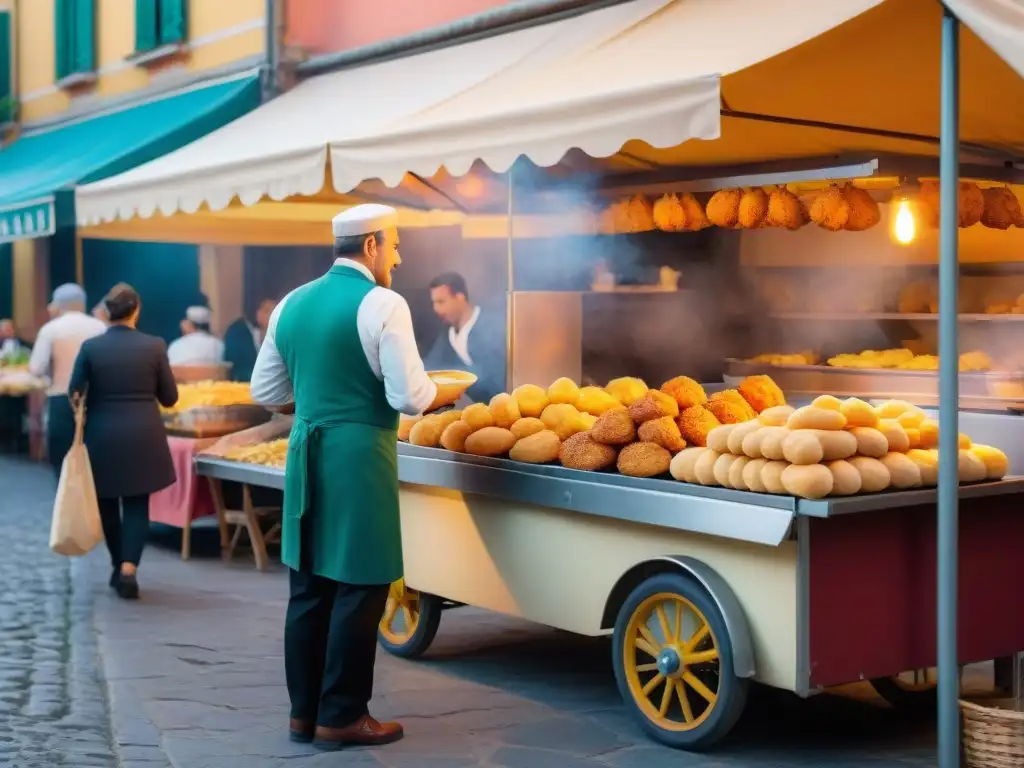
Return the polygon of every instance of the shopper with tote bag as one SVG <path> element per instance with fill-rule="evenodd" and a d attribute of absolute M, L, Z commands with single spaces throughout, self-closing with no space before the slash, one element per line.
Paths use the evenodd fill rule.
<path fill-rule="evenodd" d="M 50 549 L 58 554 L 68 556 L 79 556 L 87 554 L 103 539 L 98 502 L 89 456 L 84 444 L 84 400 L 79 396 L 74 396 L 71 406 L 74 416 L 75 430 L 71 447 L 64 456 L 54 505 L 50 537 Z"/>
<path fill-rule="evenodd" d="M 135 330 L 141 306 L 138 294 L 127 284 L 116 285 L 105 298 L 110 325 L 104 334 L 85 341 L 76 360 L 69 389 L 72 394 L 84 398 L 88 411 L 83 437 L 91 464 L 100 517 L 113 568 L 110 584 L 123 599 L 136 599 L 139 594 L 136 573 L 149 531 L 149 495 L 175 483 L 176 476 L 158 403 L 168 408 L 177 402 L 178 390 L 168 361 L 165 341 Z"/>

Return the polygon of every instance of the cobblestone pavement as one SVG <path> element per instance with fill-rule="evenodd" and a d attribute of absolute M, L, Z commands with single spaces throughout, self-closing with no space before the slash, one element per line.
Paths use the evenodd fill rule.
<path fill-rule="evenodd" d="M 48 468 L 0 456 L 0 766 L 7 768 L 109 768 L 117 765 L 112 748 L 106 704 L 99 676 L 97 650 L 91 624 L 91 592 L 86 565 L 50 554 L 47 544 L 54 483 Z"/>

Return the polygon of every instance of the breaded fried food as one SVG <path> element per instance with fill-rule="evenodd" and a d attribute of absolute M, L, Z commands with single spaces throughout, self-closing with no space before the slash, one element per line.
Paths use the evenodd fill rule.
<path fill-rule="evenodd" d="M 839 231 L 845 227 L 849 219 L 850 207 L 845 195 L 838 185 L 832 184 L 814 198 L 809 211 L 811 220 L 823 228 L 830 231 Z"/>
<path fill-rule="evenodd" d="M 567 404 L 575 406 L 579 399 L 579 388 L 577 384 L 570 379 L 564 377 L 558 379 L 550 385 L 546 393 L 550 404 Z"/>
<path fill-rule="evenodd" d="M 769 226 L 785 228 L 791 230 L 797 230 L 808 222 L 809 216 L 800 199 L 785 186 L 781 185 L 772 191 L 769 200 L 766 222 Z"/>
<path fill-rule="evenodd" d="M 518 440 L 509 430 L 497 427 L 486 427 L 473 433 L 466 438 L 465 445 L 466 453 L 479 456 L 491 457 L 502 456 L 508 453 Z"/>
<path fill-rule="evenodd" d="M 684 376 L 679 376 L 664 383 L 660 390 L 670 396 L 676 401 L 680 411 L 695 405 L 701 405 L 707 402 L 707 396 L 703 387 L 694 379 Z"/>
<path fill-rule="evenodd" d="M 512 394 L 516 400 L 521 416 L 538 418 L 549 403 L 547 392 L 542 387 L 531 384 L 526 384 L 515 389 Z"/>
<path fill-rule="evenodd" d="M 758 415 L 769 408 L 786 405 L 785 397 L 781 389 L 769 375 L 753 375 L 745 378 L 738 387 L 739 393 Z"/>
<path fill-rule="evenodd" d="M 518 440 L 509 452 L 509 456 L 512 460 L 534 464 L 545 464 L 557 460 L 561 446 L 561 442 L 556 434 L 549 430 L 544 430 Z"/>
<path fill-rule="evenodd" d="M 465 443 L 467 439 L 473 432 L 472 427 L 466 422 L 461 420 L 457 420 L 446 427 L 442 433 L 439 441 L 440 446 L 450 451 L 459 452 L 465 452 Z"/>
<path fill-rule="evenodd" d="M 408 442 L 411 430 L 415 424 L 422 420 L 423 416 L 408 416 L 401 413 L 399 421 L 397 440 L 404 442 Z"/>
<path fill-rule="evenodd" d="M 711 226 L 704 207 L 691 192 L 686 192 L 680 196 L 680 202 L 683 208 L 686 219 L 685 230 L 691 232 L 700 231 Z"/>
<path fill-rule="evenodd" d="M 429 415 L 424 418 L 415 424 L 410 431 L 409 440 L 410 444 L 422 447 L 437 447 L 442 434 L 446 426 L 438 415 Z"/>
<path fill-rule="evenodd" d="M 710 396 L 706 405 L 707 409 L 713 413 L 720 423 L 726 424 L 731 423 L 739 423 L 755 419 L 757 415 L 754 410 L 738 391 L 733 389 L 727 389 Z"/>
<path fill-rule="evenodd" d="M 633 420 L 625 407 L 620 406 L 606 412 L 599 417 L 590 431 L 591 438 L 595 441 L 602 444 L 616 446 L 626 445 L 634 441 L 636 437 L 636 428 Z"/>
<path fill-rule="evenodd" d="M 869 192 L 856 186 L 852 183 L 848 183 L 842 188 L 849 207 L 849 215 L 844 228 L 848 231 L 864 231 L 877 225 L 881 218 L 879 206 Z"/>
<path fill-rule="evenodd" d="M 655 226 L 662 232 L 681 232 L 686 230 L 686 213 L 676 193 L 666 193 L 653 204 L 653 218 Z"/>
<path fill-rule="evenodd" d="M 739 207 L 743 192 L 737 188 L 719 190 L 714 193 L 707 204 L 705 212 L 709 221 L 713 224 L 723 228 L 733 228 L 737 226 L 739 217 Z"/>
<path fill-rule="evenodd" d="M 639 440 L 644 443 L 651 443 L 659 445 L 667 450 L 673 455 L 681 451 L 686 447 L 686 443 L 674 418 L 666 416 L 642 423 L 637 433 Z"/>
<path fill-rule="evenodd" d="M 605 388 L 606 392 L 613 397 L 618 400 L 620 404 L 628 407 L 645 395 L 649 389 L 646 383 L 640 379 L 632 377 L 621 377 L 610 381 Z"/>
<path fill-rule="evenodd" d="M 972 182 L 960 182 L 958 190 L 958 223 L 961 228 L 967 228 L 973 226 L 981 221 L 985 208 L 985 198 L 979 186 Z"/>
<path fill-rule="evenodd" d="M 562 441 L 558 457 L 561 464 L 567 468 L 590 471 L 602 470 L 615 464 L 618 452 L 614 447 L 595 442 L 588 433 L 580 432 Z"/>
<path fill-rule="evenodd" d="M 647 421 L 667 416 L 675 417 L 679 415 L 679 407 L 674 398 L 658 390 L 649 390 L 644 396 L 629 407 L 629 414 L 635 423 L 640 424 Z"/>
<path fill-rule="evenodd" d="M 463 412 L 461 418 L 464 421 L 475 431 L 487 427 L 494 426 L 494 418 L 488 406 L 482 403 L 474 403 L 466 408 Z"/>
<path fill-rule="evenodd" d="M 599 416 L 605 412 L 621 405 L 619 401 L 608 393 L 602 388 L 594 386 L 588 386 L 580 389 L 579 398 L 576 405 L 577 409 L 581 411 L 595 416 Z"/>
<path fill-rule="evenodd" d="M 753 229 L 761 227 L 765 222 L 768 210 L 769 198 L 766 192 L 761 187 L 754 187 L 744 191 L 740 199 L 737 224 L 740 228 Z"/>
<path fill-rule="evenodd" d="M 670 468 L 672 457 L 668 450 L 661 446 L 653 443 L 635 443 L 624 447 L 617 458 L 617 468 L 620 473 L 627 476 L 644 478 L 653 477 L 667 473 Z"/>
<path fill-rule="evenodd" d="M 524 438 L 537 433 L 543 431 L 547 428 L 541 419 L 533 417 L 523 417 L 518 420 L 510 427 L 510 431 L 520 440 Z"/>
<path fill-rule="evenodd" d="M 702 405 L 697 405 L 686 409 L 680 415 L 677 421 L 682 438 L 690 445 L 703 447 L 707 446 L 707 436 L 709 432 L 722 424 L 712 412 Z"/>
<path fill-rule="evenodd" d="M 572 435 L 585 430 L 585 425 L 579 412 L 573 405 L 553 403 L 544 410 L 541 416 L 541 420 L 548 429 L 555 432 L 561 440 L 565 440 Z"/>
<path fill-rule="evenodd" d="M 521 418 L 521 414 L 516 399 L 509 394 L 505 393 L 494 395 L 489 404 L 489 409 L 494 420 L 494 425 L 504 429 L 508 429 L 517 421 Z"/>

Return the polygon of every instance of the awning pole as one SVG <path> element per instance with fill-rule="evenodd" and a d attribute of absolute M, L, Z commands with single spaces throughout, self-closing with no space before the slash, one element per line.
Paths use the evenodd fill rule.
<path fill-rule="evenodd" d="M 943 4 L 941 75 L 939 306 L 939 416 L 940 420 L 937 553 L 938 745 L 939 768 L 960 768 L 959 676 L 957 647 L 959 440 L 958 412 L 959 368 L 958 337 L 958 278 L 959 94 L 959 21 Z"/>
<path fill-rule="evenodd" d="M 507 208 L 508 226 L 506 263 L 507 281 L 506 304 L 506 390 L 510 392 L 514 389 L 514 344 L 515 310 L 514 306 L 515 290 L 514 261 L 514 220 L 515 216 L 514 199 L 514 165 L 508 169 L 507 177 L 508 191 Z"/>

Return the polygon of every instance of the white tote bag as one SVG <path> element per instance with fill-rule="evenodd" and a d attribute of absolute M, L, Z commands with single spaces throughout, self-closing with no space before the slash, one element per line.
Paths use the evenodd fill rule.
<path fill-rule="evenodd" d="M 84 398 L 77 395 L 72 402 L 75 418 L 75 433 L 72 445 L 63 462 L 54 504 L 49 546 L 54 553 L 67 556 L 81 556 L 87 554 L 103 540 L 98 502 L 89 455 L 84 442 L 85 406 Z"/>

